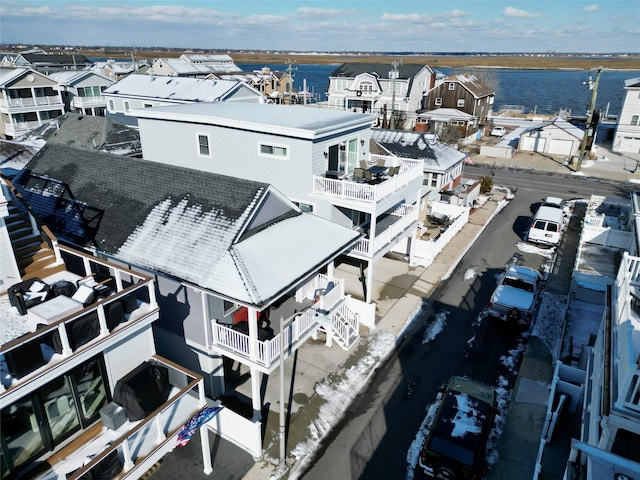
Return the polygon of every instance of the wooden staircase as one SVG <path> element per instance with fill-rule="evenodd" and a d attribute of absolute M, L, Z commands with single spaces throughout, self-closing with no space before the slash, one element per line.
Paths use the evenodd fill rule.
<path fill-rule="evenodd" d="M 4 218 L 18 268 L 22 280 L 35 277 L 42 278 L 64 270 L 66 265 L 56 263 L 55 253 L 48 243 L 44 241 L 41 233 L 34 233 L 27 213 L 22 211 L 11 200 L 8 205 L 8 215 Z"/>

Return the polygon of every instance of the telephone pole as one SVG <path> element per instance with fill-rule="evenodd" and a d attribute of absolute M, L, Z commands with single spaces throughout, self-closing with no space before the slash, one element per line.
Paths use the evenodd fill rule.
<path fill-rule="evenodd" d="M 591 77 L 590 77 L 588 82 L 584 82 L 592 92 L 592 94 L 586 119 L 585 130 L 581 143 L 579 155 L 576 166 L 576 171 L 579 172 L 581 168 L 584 157 L 586 154 L 586 148 L 589 137 L 594 136 L 596 132 L 592 132 L 594 126 L 593 123 L 596 104 L 597 93 L 599 80 L 602 69 L 602 67 L 598 67 L 596 70 L 596 74 L 595 81 L 592 82 Z"/>
<path fill-rule="evenodd" d="M 392 97 L 391 116 L 391 120 L 390 125 L 393 130 L 396 126 L 395 113 L 396 88 L 396 80 L 398 76 L 398 67 L 403 64 L 402 60 L 398 61 L 394 60 L 392 63 Z"/>

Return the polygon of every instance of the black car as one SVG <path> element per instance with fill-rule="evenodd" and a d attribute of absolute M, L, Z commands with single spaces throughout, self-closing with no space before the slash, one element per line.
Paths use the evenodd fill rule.
<path fill-rule="evenodd" d="M 426 478 L 432 478 L 444 480 L 479 479 L 487 472 L 486 447 L 489 435 L 493 427 L 497 408 L 495 389 L 467 378 L 455 376 L 451 378 L 443 392 L 440 404 L 419 455 L 417 470 Z"/>

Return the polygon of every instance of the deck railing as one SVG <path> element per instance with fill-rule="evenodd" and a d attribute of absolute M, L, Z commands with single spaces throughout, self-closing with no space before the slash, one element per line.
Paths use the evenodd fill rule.
<path fill-rule="evenodd" d="M 253 361 L 268 369 L 274 366 L 279 359 L 281 348 L 286 352 L 294 350 L 297 344 L 305 340 L 318 325 L 316 316 L 319 310 L 328 312 L 335 308 L 344 297 L 344 284 L 338 280 L 333 280 L 335 286 L 318 298 L 317 308 L 309 308 L 297 314 L 294 318 L 285 328 L 284 332 L 280 332 L 268 340 L 256 340 L 255 348 L 252 348 L 249 335 L 235 330 L 226 325 L 212 322 L 213 340 L 213 347 L 221 347 L 238 355 L 249 361 Z M 330 280 L 324 275 L 318 275 L 298 291 L 301 298 L 313 299 L 318 292 L 326 288 Z"/>
<path fill-rule="evenodd" d="M 14 357 L 16 362 L 31 362 L 33 370 L 26 373 L 19 379 L 14 379 L 10 387 L 0 393 L 0 398 L 14 393 L 31 382 L 39 378 L 58 364 L 79 352 L 89 348 L 97 342 L 147 318 L 158 311 L 155 294 L 154 281 L 152 277 L 138 273 L 78 251 L 53 243 L 57 256 L 74 257 L 82 262 L 86 275 L 92 275 L 97 266 L 108 269 L 114 280 L 116 288 L 114 293 L 60 319 L 0 346 L 0 352 L 5 358 Z M 124 299 L 134 297 L 138 306 L 133 312 L 118 325 L 109 328 L 107 324 L 107 310 L 110 304 Z M 76 322 L 90 322 L 98 325 L 99 332 L 94 338 L 78 340 L 74 336 L 74 326 L 81 325 Z M 41 344 L 47 345 L 58 354 L 48 358 L 41 356 Z"/>
<path fill-rule="evenodd" d="M 363 238 L 359 239 L 353 247 L 352 252 L 368 256 L 372 256 L 390 243 L 400 235 L 404 233 L 410 226 L 418 220 L 418 207 L 415 203 L 414 205 L 403 204 L 390 214 L 400 218 L 384 230 L 376 233 L 375 239 Z"/>
<path fill-rule="evenodd" d="M 170 377 L 182 376 L 185 385 L 158 408 L 117 438 L 108 442 L 104 448 L 97 452 L 93 452 L 93 457 L 86 465 L 75 471 L 68 480 L 75 480 L 80 479 L 107 458 L 113 451 L 118 451 L 123 459 L 123 471 L 118 478 L 138 478 L 146 471 L 145 460 L 152 457 L 154 463 L 175 447 L 175 436 L 186 423 L 206 405 L 206 400 L 204 396 L 204 383 L 201 376 L 155 354 L 153 360 L 157 363 L 162 364 L 170 368 Z"/>
<path fill-rule="evenodd" d="M 423 178 L 423 162 L 415 160 L 401 159 L 390 157 L 381 157 L 388 159 L 390 165 L 393 163 L 400 166 L 400 172 L 396 175 L 384 178 L 379 184 L 358 183 L 351 178 L 337 179 L 327 178 L 324 176 L 313 176 L 313 193 L 327 195 L 360 202 L 371 203 L 376 203 L 401 189 L 417 178 Z M 367 162 L 373 165 L 375 162 Z"/>
<path fill-rule="evenodd" d="M 15 108 L 31 107 L 35 106 L 58 105 L 63 105 L 63 103 L 60 96 L 56 95 L 49 96 L 37 96 L 17 98 L 10 98 L 8 101 L 4 99 L 0 100 L 0 105 Z"/>

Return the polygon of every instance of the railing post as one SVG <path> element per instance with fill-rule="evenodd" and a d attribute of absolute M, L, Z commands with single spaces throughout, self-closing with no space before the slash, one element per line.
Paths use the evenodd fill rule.
<path fill-rule="evenodd" d="M 155 288 L 155 282 L 152 278 L 149 282 L 148 286 L 150 302 L 150 306 L 154 309 L 157 305 L 157 302 Z"/>
<path fill-rule="evenodd" d="M 134 463 L 131 458 L 131 453 L 127 438 L 121 443 L 124 463 L 124 470 L 127 471 L 134 467 Z"/>
<path fill-rule="evenodd" d="M 107 336 L 109 333 L 109 331 L 106 320 L 105 309 L 104 304 L 100 304 L 97 309 L 97 312 L 100 329 L 100 336 Z"/>
<path fill-rule="evenodd" d="M 162 425 L 160 421 L 162 414 L 163 413 L 161 413 L 156 416 L 154 420 L 156 427 L 156 444 L 160 444 L 165 440 L 166 436 L 163 429 Z"/>
<path fill-rule="evenodd" d="M 85 271 L 85 275 L 91 275 L 91 266 L 89 258 L 85 257 L 83 257 L 83 264 Z"/>
<path fill-rule="evenodd" d="M 61 322 L 58 326 L 58 331 L 62 347 L 62 356 L 70 356 L 73 352 L 70 345 L 66 329 L 66 324 Z"/>

